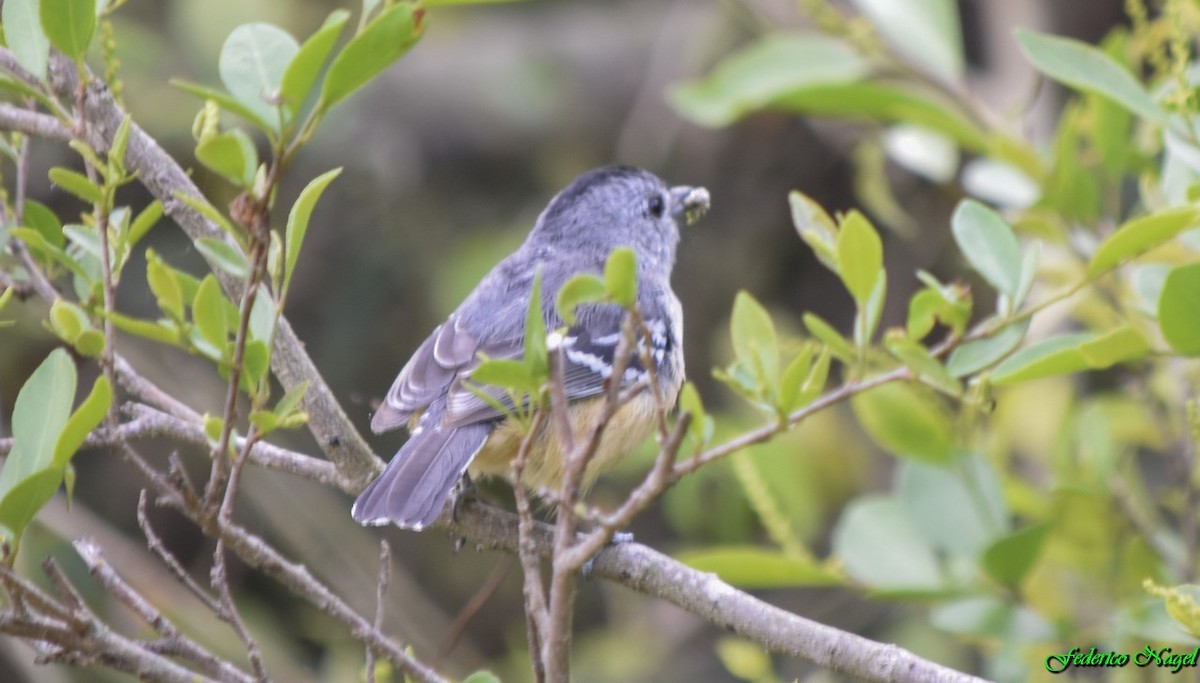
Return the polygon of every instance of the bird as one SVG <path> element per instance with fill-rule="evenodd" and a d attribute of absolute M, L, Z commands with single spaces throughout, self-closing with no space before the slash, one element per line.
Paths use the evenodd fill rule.
<path fill-rule="evenodd" d="M 587 171 L 554 196 L 539 216 L 525 241 L 491 270 L 453 312 L 421 344 L 400 371 L 370 422 L 377 435 L 407 425 L 410 436 L 379 476 L 362 491 L 352 507 L 352 517 L 363 526 L 393 525 L 418 532 L 434 523 L 464 477 L 506 476 L 523 438 L 523 428 L 515 418 L 482 395 L 470 376 L 483 359 L 515 359 L 523 356 L 526 318 L 535 273 L 542 273 L 542 311 L 547 330 L 555 331 L 563 359 L 562 376 L 571 428 L 580 436 L 600 418 L 626 311 L 612 302 L 581 305 L 570 325 L 556 311 L 555 296 L 564 283 L 580 273 L 602 274 L 608 255 L 618 247 L 632 248 L 636 259 L 637 307 L 648 332 L 649 349 L 662 399 L 672 407 L 684 380 L 682 308 L 670 282 L 680 236 L 679 222 L 690 223 L 709 209 L 710 197 L 705 187 L 671 186 L 647 170 L 617 164 Z M 600 472 L 645 440 L 656 422 L 655 398 L 644 390 L 614 414 L 584 475 L 583 486 L 589 486 Z M 533 436 L 522 483 L 532 489 L 557 486 L 563 473 L 562 446 L 552 423 Z M 651 376 L 635 353 L 618 380 L 624 388 Z"/>

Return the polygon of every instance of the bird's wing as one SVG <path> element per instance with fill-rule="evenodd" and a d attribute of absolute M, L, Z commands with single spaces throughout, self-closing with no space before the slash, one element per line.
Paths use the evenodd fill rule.
<path fill-rule="evenodd" d="M 563 378 L 566 398 L 572 400 L 602 394 L 612 373 L 612 366 L 622 333 L 623 309 L 610 305 L 596 305 L 582 308 L 577 323 L 566 328 L 561 343 L 565 361 Z M 499 388 L 472 384 L 469 371 L 478 364 L 473 364 L 462 372 L 450 386 L 442 424 L 448 427 L 461 426 L 494 419 L 502 415 L 492 403 L 478 395 L 480 391 L 509 410 L 514 407 L 513 398 Z M 515 339 L 482 347 L 478 350 L 490 358 L 520 358 L 524 353 L 524 339 Z M 635 354 L 630 360 L 621 381 L 623 385 L 638 381 L 645 373 L 639 357 Z M 660 342 L 652 339 L 652 347 L 661 362 Z M 665 333 L 663 344 L 670 348 Z"/>
<path fill-rule="evenodd" d="M 421 345 L 402 369 L 387 394 L 385 399 L 373 417 L 371 427 L 377 433 L 393 429 L 407 422 L 413 414 L 422 411 L 434 400 L 447 392 L 461 373 L 477 365 L 480 343 L 456 315 L 451 315 L 447 321 L 437 327 Z"/>

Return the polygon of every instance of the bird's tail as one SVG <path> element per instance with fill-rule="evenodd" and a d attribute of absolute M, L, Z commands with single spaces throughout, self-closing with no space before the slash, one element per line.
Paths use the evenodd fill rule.
<path fill-rule="evenodd" d="M 362 525 L 394 524 L 400 527 L 419 531 L 433 523 L 439 516 L 449 494 L 487 438 L 491 425 L 474 424 L 450 429 L 434 427 L 421 430 L 410 438 L 389 463 L 384 472 L 359 495 L 352 509 L 352 517 Z"/>

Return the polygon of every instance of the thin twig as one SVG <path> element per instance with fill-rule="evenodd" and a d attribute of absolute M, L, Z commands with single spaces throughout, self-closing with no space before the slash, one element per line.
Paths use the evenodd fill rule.
<path fill-rule="evenodd" d="M 154 531 L 147 514 L 148 493 L 144 488 L 140 493 L 137 508 L 137 522 L 147 541 L 147 548 L 161 560 L 175 579 L 191 593 L 214 614 L 219 613 L 221 607 L 217 600 L 195 580 L 179 562 L 177 558 L 167 549 L 160 536 Z"/>
<path fill-rule="evenodd" d="M 202 420 L 202 415 L 151 382 L 143 376 L 125 359 L 118 354 L 115 359 L 115 368 L 118 380 L 131 394 L 155 407 L 176 418 L 199 424 Z"/>
<path fill-rule="evenodd" d="M 390 581 L 391 559 L 390 547 L 386 540 L 380 539 L 380 545 L 379 566 L 376 587 L 376 600 L 373 626 L 378 631 L 382 631 L 385 613 L 385 600 Z M 374 650 L 368 646 L 365 650 L 365 657 L 366 679 L 367 683 L 376 683 L 375 671 L 376 667 Z"/>
<path fill-rule="evenodd" d="M 524 472 L 534 440 L 539 438 L 545 419 L 545 410 L 537 409 L 534 413 L 528 432 L 523 436 L 517 453 L 510 465 L 510 478 L 513 488 L 518 521 L 517 528 L 518 542 L 515 549 L 523 570 L 523 594 L 528 645 L 535 682 L 542 683 L 547 679 L 541 655 L 541 645 L 547 624 L 547 608 L 545 590 L 542 580 L 540 560 L 532 535 L 534 524 L 528 492 L 524 482 Z"/>
<path fill-rule="evenodd" d="M 254 680 L 263 683 L 269 681 L 259 646 L 242 618 L 233 598 L 228 576 L 228 570 L 224 540 L 219 537 L 213 555 L 213 566 L 210 572 L 210 583 L 217 593 L 220 608 L 216 613 L 218 617 L 230 625 L 245 648 L 253 673 Z"/>
<path fill-rule="evenodd" d="M 181 632 L 154 606 L 120 577 L 104 557 L 100 547 L 92 540 L 82 539 L 74 542 L 74 547 L 93 577 L 112 595 L 128 607 L 160 635 L 163 640 L 155 644 L 155 648 L 188 659 L 200 667 L 203 673 L 225 681 L 250 681 L 254 680 L 231 664 L 216 657 Z"/>

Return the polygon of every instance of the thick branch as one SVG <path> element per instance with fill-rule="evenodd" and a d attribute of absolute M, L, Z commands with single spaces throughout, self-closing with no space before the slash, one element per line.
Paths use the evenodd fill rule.
<path fill-rule="evenodd" d="M 593 576 L 607 579 L 642 593 L 665 600 L 716 625 L 747 637 L 770 651 L 806 660 L 835 671 L 846 673 L 868 681 L 916 681 L 940 683 L 983 683 L 981 679 L 920 658 L 897 645 L 880 643 L 798 616 L 764 602 L 723 582 L 714 575 L 694 570 L 641 544 L 631 542 L 607 546 L 596 556 L 592 570 Z M 475 503 L 465 503 L 459 507 L 456 518 L 445 525 L 453 534 L 467 539 L 480 548 L 517 553 L 517 517 L 501 510 Z M 532 540 L 542 556 L 549 557 L 553 548 L 552 528 L 539 523 L 533 531 Z"/>

